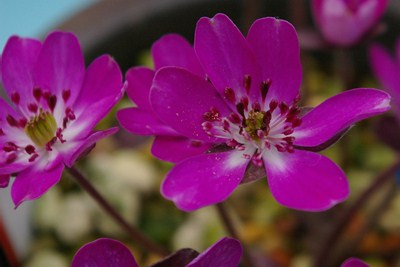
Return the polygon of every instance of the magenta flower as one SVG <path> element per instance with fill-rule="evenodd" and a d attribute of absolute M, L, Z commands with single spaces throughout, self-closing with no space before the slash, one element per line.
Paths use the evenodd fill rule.
<path fill-rule="evenodd" d="M 368 33 L 376 24 L 383 14 L 388 4 L 389 0 L 313 0 L 312 3 L 313 14 L 322 34 L 327 41 L 335 45 L 346 46 L 352 45 L 356 43 Z"/>
<path fill-rule="evenodd" d="M 43 44 L 37 40 L 14 36 L 9 39 L 3 51 L 0 69 L 1 79 L 11 104 L 0 98 L 0 143 L 1 147 L 0 156 L 0 183 L 2 187 L 7 186 L 9 177 L 15 176 L 11 192 L 12 198 L 16 206 L 20 205 L 23 201 L 35 199 L 39 197 L 60 180 L 64 165 L 71 167 L 80 154 L 91 148 L 97 140 L 116 132 L 116 127 L 103 131 L 93 132 L 93 128 L 108 112 L 120 98 L 123 94 L 122 75 L 116 62 L 109 56 L 105 55 L 98 58 L 85 70 L 84 61 L 80 46 L 76 37 L 72 33 L 55 32 L 47 36 Z"/>
<path fill-rule="evenodd" d="M 134 257 L 126 246 L 120 242 L 115 240 L 105 238 L 101 238 L 94 241 L 83 246 L 75 255 L 72 262 L 71 267 L 138 267 Z M 186 267 L 238 267 L 242 253 L 242 248 L 240 244 L 236 239 L 228 238 L 223 238 L 210 247 L 187 264 Z"/>
<path fill-rule="evenodd" d="M 132 133 L 142 135 L 155 135 L 156 137 L 152 146 L 152 151 L 153 155 L 164 161 L 178 162 L 185 158 L 202 153 L 210 148 L 211 144 L 203 141 L 187 137 L 178 132 L 168 125 L 161 121 L 155 113 L 149 101 L 149 94 L 155 71 L 145 67 L 133 67 L 127 71 L 126 78 L 128 82 L 127 91 L 128 96 L 138 107 L 126 108 L 118 111 L 117 117 L 123 128 Z M 156 71 L 165 66 L 174 66 L 184 68 L 200 76 L 205 76 L 204 72 L 198 61 L 193 48 L 183 37 L 175 34 L 171 34 L 163 37 L 154 43 L 151 50 Z M 170 151 L 175 151 L 175 153 L 170 153 Z M 168 151 L 164 148 L 169 147 Z"/>
<path fill-rule="evenodd" d="M 349 187 L 344 173 L 338 166 L 326 157 L 306 150 L 315 150 L 323 144 L 330 142 L 339 133 L 357 121 L 383 112 L 389 109 L 390 96 L 384 92 L 373 89 L 356 89 L 344 92 L 327 100 L 303 116 L 298 105 L 302 72 L 300 62 L 299 45 L 295 29 L 288 22 L 272 18 L 259 19 L 253 24 L 246 39 L 227 16 L 219 14 L 212 18 L 201 18 L 196 27 L 194 48 L 199 61 L 207 74 L 206 78 L 181 67 L 164 67 L 156 73 L 150 95 L 151 107 L 159 119 L 185 137 L 215 144 L 212 153 L 205 153 L 190 157 L 178 163 L 167 175 L 162 185 L 162 194 L 183 210 L 190 211 L 225 200 L 241 182 L 246 169 L 252 164 L 265 169 L 271 191 L 278 202 L 290 208 L 312 211 L 325 210 L 346 198 L 349 193 Z M 166 146 L 164 153 L 177 153 Z"/>
<path fill-rule="evenodd" d="M 368 265 L 364 262 L 356 258 L 350 258 L 346 260 L 341 266 L 342 267 L 369 267 L 369 265 Z"/>
<path fill-rule="evenodd" d="M 372 68 L 376 76 L 383 85 L 384 87 L 393 97 L 395 105 L 394 106 L 394 110 L 397 114 L 398 119 L 400 120 L 400 38 L 398 38 L 396 46 L 396 54 L 393 58 L 387 50 L 380 45 L 376 44 L 372 45 L 369 50 L 370 59 Z"/>

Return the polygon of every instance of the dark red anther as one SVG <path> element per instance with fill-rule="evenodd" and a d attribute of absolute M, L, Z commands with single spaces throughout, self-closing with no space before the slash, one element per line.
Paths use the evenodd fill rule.
<path fill-rule="evenodd" d="M 47 151 L 52 151 L 52 148 L 51 148 L 53 144 L 57 141 L 57 137 L 53 137 L 46 145 L 46 147 L 45 145 Z"/>
<path fill-rule="evenodd" d="M 12 102 L 16 105 L 19 105 L 20 100 L 20 96 L 18 92 L 14 92 L 11 94 L 11 98 Z"/>
<path fill-rule="evenodd" d="M 70 97 L 71 93 L 71 91 L 69 90 L 63 90 L 62 95 L 62 97 L 65 103 L 67 102 Z"/>
<path fill-rule="evenodd" d="M 252 109 L 256 112 L 257 112 L 261 111 L 261 107 L 259 103 L 257 102 L 256 102 L 252 104 Z"/>
<path fill-rule="evenodd" d="M 271 120 L 272 116 L 270 111 L 266 111 L 268 112 L 264 112 L 263 115 L 264 115 L 263 118 L 263 122 L 265 125 L 269 125 Z"/>
<path fill-rule="evenodd" d="M 61 141 L 59 142 L 63 143 L 67 141 L 63 138 L 62 132 L 62 129 L 60 128 L 58 128 L 56 132 L 56 137 Z"/>
<path fill-rule="evenodd" d="M 36 113 L 38 109 L 38 107 L 35 103 L 31 103 L 29 104 L 28 105 L 28 110 L 32 112 L 32 113 Z"/>
<path fill-rule="evenodd" d="M 232 88 L 228 87 L 226 87 L 224 91 L 224 95 L 227 100 L 233 103 L 237 102 L 236 101 L 236 98 L 235 93 Z"/>
<path fill-rule="evenodd" d="M 15 153 L 10 153 L 7 157 L 5 162 L 8 164 L 10 164 L 14 162 L 17 158 L 17 154 Z"/>
<path fill-rule="evenodd" d="M 45 91 L 44 91 L 42 95 L 44 99 L 49 100 L 47 99 L 51 96 L 51 92 L 47 90 Z"/>
<path fill-rule="evenodd" d="M 284 102 L 282 102 L 279 104 L 279 108 L 280 110 L 282 115 L 286 114 L 287 113 L 289 109 L 288 105 Z"/>
<path fill-rule="evenodd" d="M 18 127 L 19 125 L 17 120 L 12 116 L 8 114 L 6 118 L 7 121 L 10 126 L 14 127 Z"/>
<path fill-rule="evenodd" d="M 241 122 L 241 118 L 235 113 L 231 113 L 229 117 L 229 120 L 233 123 L 237 124 Z"/>
<path fill-rule="evenodd" d="M 208 121 L 207 121 L 203 123 L 202 124 L 202 128 L 206 131 L 208 131 L 212 129 L 213 127 L 212 123 Z"/>
<path fill-rule="evenodd" d="M 244 106 L 242 102 L 239 102 L 236 106 L 236 108 L 238 112 L 243 118 L 245 117 L 244 112 Z"/>
<path fill-rule="evenodd" d="M 285 152 L 286 151 L 285 147 L 279 144 L 276 144 L 275 146 L 278 151 L 281 152 Z"/>
<path fill-rule="evenodd" d="M 203 115 L 203 119 L 207 121 L 215 121 L 219 120 L 219 114 L 218 110 L 214 107 L 210 108 L 210 111 L 204 113 Z"/>
<path fill-rule="evenodd" d="M 244 75 L 243 85 L 247 93 L 249 93 L 251 86 L 251 84 L 252 80 L 250 75 Z"/>
<path fill-rule="evenodd" d="M 269 112 L 271 112 L 271 113 L 276 109 L 278 105 L 278 101 L 276 100 L 272 100 L 269 104 Z"/>
<path fill-rule="evenodd" d="M 19 127 L 24 128 L 27 123 L 27 119 L 26 118 L 22 118 L 18 120 L 18 123 Z"/>
<path fill-rule="evenodd" d="M 12 142 L 9 142 L 5 143 L 3 147 L 3 151 L 8 152 L 17 151 L 18 147 L 17 145 L 16 145 Z"/>
<path fill-rule="evenodd" d="M 41 97 L 42 97 L 43 93 L 41 89 L 39 88 L 34 88 L 33 91 L 33 95 L 37 102 L 39 102 Z"/>
<path fill-rule="evenodd" d="M 242 97 L 240 101 L 243 105 L 244 110 L 248 111 L 246 110 L 248 110 L 249 99 L 246 97 Z"/>
<path fill-rule="evenodd" d="M 288 136 L 281 139 L 283 140 L 287 143 L 289 144 L 293 144 L 294 140 L 295 142 L 295 137 L 291 136 Z"/>
<path fill-rule="evenodd" d="M 35 147 L 32 145 L 28 145 L 25 147 L 25 151 L 30 155 L 34 153 L 35 151 Z"/>
<path fill-rule="evenodd" d="M 297 117 L 295 117 L 292 121 L 291 123 L 293 128 L 296 127 L 300 126 L 302 122 L 302 119 Z"/>
<path fill-rule="evenodd" d="M 230 146 L 231 147 L 235 147 L 240 144 L 236 141 L 237 140 L 231 139 L 227 141 L 226 140 L 226 145 Z"/>
<path fill-rule="evenodd" d="M 28 160 L 29 162 L 33 162 L 39 155 L 36 153 L 32 155 Z"/>
<path fill-rule="evenodd" d="M 290 126 L 285 126 L 284 129 L 283 134 L 285 135 L 289 135 L 293 133 L 294 131 L 294 129 Z"/>
<path fill-rule="evenodd" d="M 295 151 L 293 145 L 286 145 L 286 151 L 289 153 L 294 153 Z"/>
<path fill-rule="evenodd" d="M 272 82 L 271 79 L 266 79 L 268 80 L 263 81 L 260 86 L 261 94 L 262 94 L 262 98 L 263 102 L 265 100 Z"/>
<path fill-rule="evenodd" d="M 65 111 L 65 117 L 63 123 L 65 129 L 66 126 L 66 122 L 67 124 L 68 120 L 74 120 L 76 117 L 74 113 L 70 107 L 67 107 Z"/>
<path fill-rule="evenodd" d="M 48 97 L 47 100 L 48 105 L 51 111 L 53 112 L 57 102 L 57 97 L 54 95 L 52 95 Z"/>

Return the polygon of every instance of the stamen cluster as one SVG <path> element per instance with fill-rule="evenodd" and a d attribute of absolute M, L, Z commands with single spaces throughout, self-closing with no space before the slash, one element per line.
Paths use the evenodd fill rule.
<path fill-rule="evenodd" d="M 300 110 L 297 105 L 301 97 L 296 98 L 291 105 L 279 100 L 274 99 L 266 101 L 267 94 L 272 81 L 268 79 L 262 82 L 259 87 L 261 94 L 262 103 L 256 102 L 252 103 L 248 95 L 250 90 L 251 82 L 251 76 L 245 75 L 243 83 L 247 93 L 247 96 L 238 97 L 232 88 L 225 88 L 223 97 L 237 109 L 226 117 L 222 117 L 219 111 L 214 106 L 203 115 L 204 121 L 202 126 L 208 135 L 220 138 L 227 139 L 226 144 L 230 147 L 243 151 L 243 157 L 252 159 L 253 163 L 259 166 L 263 164 L 261 160 L 263 153 L 270 149 L 273 148 L 280 152 L 294 153 L 293 145 L 295 138 L 292 134 L 295 128 L 301 125 Z"/>
<path fill-rule="evenodd" d="M 2 150 L 7 153 L 6 163 L 10 164 L 17 160 L 19 156 L 23 158 L 27 157 L 27 162 L 32 162 L 39 157 L 38 150 L 44 148 L 48 151 L 52 151 L 52 147 L 58 140 L 62 143 L 66 142 L 63 136 L 62 132 L 66 129 L 69 122 L 75 119 L 75 115 L 72 109 L 66 106 L 71 94 L 70 90 L 63 90 L 62 97 L 63 102 L 59 103 L 56 95 L 50 93 L 39 88 L 34 88 L 32 91 L 34 102 L 26 103 L 24 107 L 21 101 L 21 95 L 17 92 L 11 93 L 11 99 L 14 104 L 18 106 L 23 116 L 20 118 L 16 118 L 11 114 L 6 114 L 6 120 L 9 127 L 0 130 L 0 136 L 4 136 L 8 132 L 7 136 L 13 138 L 9 133 L 15 130 L 18 132 L 23 131 L 29 139 L 30 143 L 26 144 L 26 140 L 13 141 L 11 140 L 6 142 Z M 57 119 L 54 113 L 57 104 L 62 105 L 60 108 L 66 107 L 62 121 L 62 127 L 58 127 L 57 123 Z"/>

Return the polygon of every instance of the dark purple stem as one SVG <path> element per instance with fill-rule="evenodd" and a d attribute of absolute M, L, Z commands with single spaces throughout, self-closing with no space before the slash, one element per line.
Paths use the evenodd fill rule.
<path fill-rule="evenodd" d="M 329 258 L 330 252 L 334 250 L 335 245 L 339 239 L 346 227 L 351 221 L 355 215 L 367 201 L 368 199 L 388 182 L 389 182 L 393 175 L 400 167 L 400 158 L 395 163 L 375 178 L 373 182 L 369 186 L 350 206 L 342 215 L 333 227 L 332 231 L 330 233 L 324 242 L 322 243 L 320 252 L 317 256 L 315 260 L 314 265 L 316 267 L 324 266 L 324 262 L 329 262 Z"/>
<path fill-rule="evenodd" d="M 165 249 L 152 242 L 149 238 L 133 226 L 128 223 L 109 203 L 92 185 L 75 167 L 70 167 L 72 168 L 67 168 L 67 170 L 80 186 L 104 209 L 104 211 L 113 218 L 115 222 L 119 224 L 121 228 L 125 230 L 129 234 L 132 239 L 140 244 L 145 248 L 154 253 L 163 257 L 167 256 L 170 253 Z"/>
<path fill-rule="evenodd" d="M 231 219 L 228 214 L 223 203 L 219 203 L 215 205 L 217 209 L 219 215 L 223 223 L 226 230 L 230 236 L 238 240 L 240 240 L 238 233 L 233 224 Z M 245 266 L 250 267 L 254 267 L 258 266 L 254 263 L 253 259 L 248 251 L 244 245 L 242 243 L 243 249 L 243 262 Z"/>

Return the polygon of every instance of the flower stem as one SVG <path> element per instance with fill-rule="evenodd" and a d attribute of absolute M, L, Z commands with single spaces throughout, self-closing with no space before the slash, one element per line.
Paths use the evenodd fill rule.
<path fill-rule="evenodd" d="M 215 205 L 216 207 L 219 215 L 224 225 L 226 230 L 230 236 L 236 239 L 240 240 L 236 229 L 235 228 L 229 215 L 225 208 L 225 205 L 222 203 L 218 203 Z M 256 267 L 256 265 L 253 260 L 249 252 L 243 244 L 242 243 L 243 249 L 243 261 L 245 266 L 250 267 Z"/>
<path fill-rule="evenodd" d="M 150 251 L 163 257 L 167 256 L 170 253 L 165 249 L 156 244 L 141 232 L 133 226 L 128 223 L 111 205 L 92 185 L 85 176 L 80 173 L 75 167 L 67 168 L 67 170 L 76 181 L 104 210 L 109 215 L 113 218 L 116 223 L 129 234 L 132 239 L 137 242 Z"/>
<path fill-rule="evenodd" d="M 393 173 L 400 168 L 400 158 L 397 161 L 383 172 L 377 176 L 374 180 L 356 200 L 350 206 L 342 215 L 333 227 L 326 240 L 322 243 L 320 252 L 317 256 L 315 260 L 314 265 L 316 267 L 324 266 L 324 263 L 329 262 L 329 258 L 330 253 L 333 249 L 339 238 L 356 213 L 358 212 L 368 199 L 388 182 L 389 182 L 392 177 Z"/>

